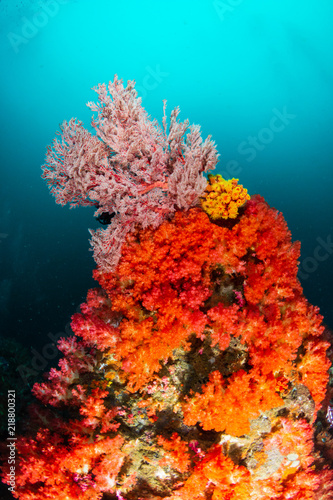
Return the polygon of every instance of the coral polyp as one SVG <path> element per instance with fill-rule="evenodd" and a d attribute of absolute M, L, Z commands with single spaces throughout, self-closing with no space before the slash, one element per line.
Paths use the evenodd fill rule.
<path fill-rule="evenodd" d="M 214 176 L 210 174 L 208 177 L 208 184 L 201 199 L 201 205 L 204 211 L 213 219 L 235 219 L 239 212 L 240 207 L 242 207 L 250 197 L 247 190 L 243 186 L 238 184 L 238 179 L 225 180 L 221 175 Z"/>

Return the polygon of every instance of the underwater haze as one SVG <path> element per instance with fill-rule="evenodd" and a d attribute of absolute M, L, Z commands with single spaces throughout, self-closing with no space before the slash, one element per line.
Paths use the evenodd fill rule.
<path fill-rule="evenodd" d="M 333 270 L 333 153 L 332 128 L 333 106 L 333 0 L 190 0 L 177 1 L 47 0 L 1 0 L 0 5 L 1 46 L 1 174 L 0 197 L 0 296 L 1 336 L 15 338 L 34 353 L 49 339 L 69 335 L 69 319 L 85 298 L 88 288 L 96 285 L 92 278 L 94 263 L 89 247 L 89 229 L 98 227 L 93 208 L 70 209 L 58 206 L 40 177 L 46 151 L 62 121 L 75 117 L 89 127 L 92 115 L 85 103 L 98 99 L 92 87 L 113 79 L 115 74 L 125 81 L 135 79 L 137 90 L 148 113 L 160 122 L 163 114 L 163 99 L 167 99 L 167 114 L 178 104 L 181 110 L 180 119 L 201 125 L 204 137 L 210 134 L 218 147 L 220 158 L 216 171 L 226 178 L 237 177 L 251 195 L 258 193 L 271 205 L 283 213 L 294 240 L 301 240 L 300 277 L 305 295 L 312 304 L 319 306 L 328 326 L 333 329 L 332 292 Z"/>

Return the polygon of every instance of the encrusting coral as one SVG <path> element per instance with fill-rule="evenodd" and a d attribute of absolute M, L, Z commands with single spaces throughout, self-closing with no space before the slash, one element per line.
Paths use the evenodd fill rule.
<path fill-rule="evenodd" d="M 279 500 L 332 500 L 333 472 L 314 448 L 315 420 L 321 410 L 328 380 L 329 361 L 325 353 L 330 344 L 323 337 L 322 319 L 317 309 L 304 298 L 296 272 L 301 247 L 294 243 L 281 213 L 269 207 L 261 196 L 250 196 L 237 182 L 210 177 L 208 187 L 202 173 L 208 169 L 203 157 L 211 155 L 209 166 L 213 166 L 216 152 L 210 140 L 203 144 L 199 137 L 188 139 L 185 128 L 175 120 L 172 125 L 177 132 L 168 142 L 156 125 L 144 121 L 131 84 L 125 90 L 117 79 L 108 87 L 117 94 L 114 104 L 103 94 L 99 120 L 101 145 L 72 123 L 72 148 L 80 141 L 86 148 L 73 173 L 68 165 L 74 154 L 63 155 L 61 171 L 49 163 L 43 171 L 57 196 L 66 191 L 66 197 L 57 200 L 89 204 L 88 198 L 98 201 L 104 212 L 116 212 L 117 224 L 111 223 L 102 242 L 104 250 L 94 275 L 100 286 L 89 291 L 86 301 L 72 319 L 73 337 L 60 340 L 58 347 L 64 356 L 43 382 L 34 385 L 33 391 L 39 402 L 30 407 L 29 433 L 17 441 L 18 462 L 13 497 L 24 500 L 41 499 L 180 500 Z M 130 139 L 122 127 L 134 107 L 136 112 L 132 125 L 141 123 L 144 136 L 142 151 L 138 151 L 139 137 Z M 130 219 L 130 230 L 124 233 L 118 258 L 112 258 L 112 234 Z M 128 183 L 132 183 L 130 198 L 132 215 L 122 205 L 120 195 Z M 174 172 L 184 176 L 185 198 L 172 185 Z M 144 207 L 157 215 L 158 223 L 143 225 Z M 144 191 L 133 187 L 151 167 Z M 214 194 L 228 192 L 228 202 L 214 204 Z M 2 480 L 10 484 L 5 467 Z M 48 162 L 57 153 L 48 151 Z M 78 179 L 89 178 L 85 187 Z M 230 206 L 230 199 L 236 202 L 237 209 Z M 131 106 L 125 104 L 130 92 Z M 131 141 L 137 144 L 131 153 Z M 111 141 L 118 135 L 118 144 Z"/>

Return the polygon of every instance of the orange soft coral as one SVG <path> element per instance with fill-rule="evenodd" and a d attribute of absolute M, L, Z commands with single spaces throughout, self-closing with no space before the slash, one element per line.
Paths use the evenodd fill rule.
<path fill-rule="evenodd" d="M 189 446 L 187 442 L 182 441 L 180 437 L 177 433 L 172 433 L 171 439 L 167 439 L 161 436 L 158 437 L 158 444 L 162 447 L 164 451 L 164 455 L 163 459 L 159 462 L 161 466 L 168 466 L 174 468 L 183 473 L 187 472 L 191 464 L 190 456 L 189 451 Z"/>
<path fill-rule="evenodd" d="M 323 328 L 318 310 L 306 302 L 296 275 L 299 245 L 293 242 L 283 217 L 260 197 L 252 196 L 233 222 L 220 220 L 216 223 L 199 207 L 177 212 L 156 229 L 136 230 L 128 235 L 116 271 L 110 274 L 98 269 L 93 273 L 103 289 L 90 290 L 80 313 L 73 315 L 74 338 L 60 341 L 59 346 L 64 355 L 59 370 L 51 369 L 46 382 L 34 385 L 34 394 L 44 403 L 35 413 L 37 432 L 17 446 L 20 473 L 16 495 L 24 499 L 33 491 L 39 499 L 46 493 L 58 498 L 54 492 L 56 483 L 67 497 L 100 498 L 104 492 L 112 497 L 184 500 L 239 500 L 330 499 L 314 492 L 324 491 L 323 483 L 332 480 L 330 472 L 318 465 L 313 454 L 313 421 L 321 405 L 328 379 L 327 342 L 322 339 Z M 59 411 L 56 419 L 45 413 L 44 404 Z"/>
<path fill-rule="evenodd" d="M 221 446 L 213 446 L 207 455 L 195 466 L 192 474 L 182 487 L 169 500 L 203 500 L 208 497 L 217 500 L 247 500 L 249 492 L 248 484 L 250 480 L 250 475 L 246 468 L 241 466 L 237 466 L 230 458 L 224 455 Z"/>
<path fill-rule="evenodd" d="M 261 413 L 284 405 L 283 401 L 277 393 L 277 381 L 272 377 L 263 377 L 251 371 L 247 373 L 243 370 L 236 372 L 229 378 L 227 387 L 219 371 L 212 372 L 209 377 L 209 382 L 202 389 L 202 394 L 197 394 L 183 405 L 184 421 L 186 425 L 193 425 L 199 422 L 204 430 L 224 431 L 228 434 L 239 436 L 249 433 L 251 421 L 257 418 Z"/>

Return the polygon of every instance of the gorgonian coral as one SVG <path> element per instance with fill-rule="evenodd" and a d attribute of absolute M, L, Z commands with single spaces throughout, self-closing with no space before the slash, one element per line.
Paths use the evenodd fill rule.
<path fill-rule="evenodd" d="M 222 214 L 216 220 L 197 199 L 197 205 L 176 210 L 157 225 L 143 228 L 141 224 L 134 225 L 123 242 L 119 262 L 111 270 L 100 261 L 93 275 L 101 287 L 89 290 L 86 301 L 72 319 L 73 337 L 59 341 L 59 348 L 64 355 L 57 369 L 52 369 L 43 383 L 35 384 L 33 391 L 42 404 L 31 406 L 30 434 L 17 441 L 18 463 L 15 497 L 24 500 L 51 498 L 55 499 L 168 500 L 285 500 L 330 500 L 333 474 L 314 448 L 314 422 L 321 409 L 328 378 L 329 361 L 325 353 L 330 344 L 323 338 L 323 328 L 318 310 L 306 301 L 297 277 L 299 243 L 293 243 L 283 216 L 257 195 L 250 198 L 241 186 L 236 192 L 241 209 L 231 223 Z M 121 106 L 116 115 L 105 111 L 100 123 L 107 136 L 125 111 Z M 201 198 L 208 197 L 214 188 L 201 193 Z M 126 162 L 132 161 L 125 151 Z M 5 468 L 4 481 L 9 481 Z"/>
<path fill-rule="evenodd" d="M 98 95 L 98 103 L 89 102 L 88 107 L 98 115 L 91 121 L 96 135 L 92 134 L 84 128 L 82 122 L 73 119 L 62 124 L 60 133 L 48 149 L 42 176 L 46 181 L 57 202 L 62 205 L 68 204 L 72 207 L 79 205 L 96 207 L 96 215 L 106 214 L 113 215 L 112 222 L 106 229 L 92 232 L 92 243 L 96 262 L 106 270 L 113 270 L 119 259 L 122 244 L 127 233 L 136 226 L 147 227 L 156 227 L 168 216 L 172 215 L 176 209 L 186 209 L 195 205 L 207 182 L 203 173 L 215 168 L 218 158 L 216 148 L 210 137 L 202 141 L 199 125 L 190 125 L 188 121 L 178 122 L 179 108 L 175 108 L 171 113 L 169 127 L 167 122 L 165 101 L 162 127 L 148 116 L 134 87 L 134 82 L 128 82 L 126 88 L 116 76 L 108 86 L 101 84 L 94 89 Z"/>

